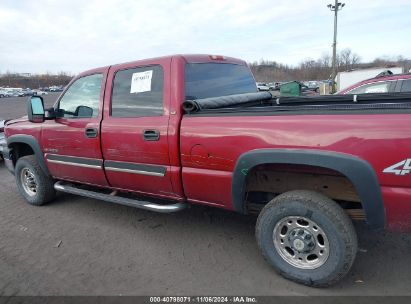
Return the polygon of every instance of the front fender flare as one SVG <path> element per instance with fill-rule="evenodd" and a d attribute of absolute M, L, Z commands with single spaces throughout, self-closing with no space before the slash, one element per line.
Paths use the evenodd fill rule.
<path fill-rule="evenodd" d="M 385 228 L 385 211 L 380 186 L 375 172 L 372 166 L 364 160 L 349 154 L 316 150 L 282 149 L 262 149 L 260 150 L 255 150 L 245 153 L 238 158 L 233 174 L 232 190 L 233 206 L 236 211 L 242 213 L 246 213 L 245 206 L 245 194 L 246 178 L 248 171 L 256 166 L 264 164 L 286 164 L 316 166 L 334 170 L 345 176 L 351 181 L 359 196 L 366 216 L 367 223 L 374 228 Z"/>
<path fill-rule="evenodd" d="M 7 138 L 7 144 L 9 148 L 12 144 L 16 144 L 23 143 L 29 145 L 34 152 L 36 158 L 41 168 L 46 175 L 50 176 L 50 174 L 47 166 L 42 152 L 39 144 L 35 137 L 34 137 L 30 135 L 24 135 L 16 134 L 18 135 L 13 135 Z"/>

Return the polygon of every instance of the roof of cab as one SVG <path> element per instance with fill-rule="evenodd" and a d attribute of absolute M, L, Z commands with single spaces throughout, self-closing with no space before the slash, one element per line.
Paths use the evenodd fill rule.
<path fill-rule="evenodd" d="M 247 65 L 247 63 L 243 60 L 236 58 L 218 55 L 200 54 L 174 54 L 176 55 L 171 55 L 159 57 L 143 59 L 139 60 L 121 63 L 105 66 L 84 71 L 80 73 L 77 77 L 83 75 L 91 74 L 111 67 L 128 64 L 135 64 L 137 67 L 139 64 L 143 64 L 148 61 L 164 60 L 167 59 L 178 58 L 182 59 L 188 63 L 204 63 L 208 62 L 223 63 L 229 63 L 234 64 Z"/>

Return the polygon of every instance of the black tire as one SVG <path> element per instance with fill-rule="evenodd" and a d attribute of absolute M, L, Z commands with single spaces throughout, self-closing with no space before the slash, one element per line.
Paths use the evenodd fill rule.
<path fill-rule="evenodd" d="M 18 189 L 20 193 L 26 200 L 30 205 L 40 206 L 49 202 L 55 198 L 56 194 L 54 187 L 54 182 L 52 178 L 46 175 L 40 167 L 34 155 L 30 155 L 19 158 L 17 161 L 15 169 L 15 176 Z M 31 188 L 36 189 L 32 191 L 26 189 L 29 187 L 24 186 L 24 176 L 21 175 L 25 173 L 30 172 L 32 175 L 35 182 L 36 186 Z"/>
<path fill-rule="evenodd" d="M 354 262 L 357 251 L 357 236 L 352 222 L 346 213 L 336 202 L 325 196 L 317 192 L 302 190 L 297 190 L 285 193 L 276 197 L 265 206 L 259 215 L 256 226 L 256 239 L 264 257 L 270 265 L 274 267 L 277 272 L 286 278 L 305 285 L 317 287 L 327 287 L 336 283 L 346 275 Z M 312 269 L 304 269 L 293 265 L 284 258 L 280 254 L 276 247 L 286 245 L 274 245 L 274 228 L 285 219 L 299 216 L 308 219 L 314 223 L 316 223 L 325 234 L 329 247 L 328 256 L 318 268 Z M 286 240 L 288 242 L 292 233 L 290 228 L 290 234 Z M 316 244 L 313 246 L 320 246 Z"/>

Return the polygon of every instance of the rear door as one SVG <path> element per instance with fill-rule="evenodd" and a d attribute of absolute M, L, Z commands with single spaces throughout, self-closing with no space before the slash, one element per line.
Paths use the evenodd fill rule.
<path fill-rule="evenodd" d="M 169 78 L 171 58 L 154 62 L 146 61 L 139 64 L 126 64 L 114 67 L 110 71 L 107 82 L 105 112 L 102 124 L 102 150 L 105 161 L 104 165 L 107 178 L 111 186 L 116 188 L 138 192 L 145 194 L 170 198 L 176 198 L 171 183 L 168 137 L 169 115 Z"/>

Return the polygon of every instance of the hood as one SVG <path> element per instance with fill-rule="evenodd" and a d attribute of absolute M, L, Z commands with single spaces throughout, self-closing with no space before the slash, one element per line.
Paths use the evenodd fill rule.
<path fill-rule="evenodd" d="M 5 126 L 8 126 L 16 123 L 23 122 L 27 122 L 28 120 L 28 116 L 26 115 L 27 116 L 23 116 L 23 117 L 11 120 L 7 120 L 3 122 L 5 122 Z"/>

